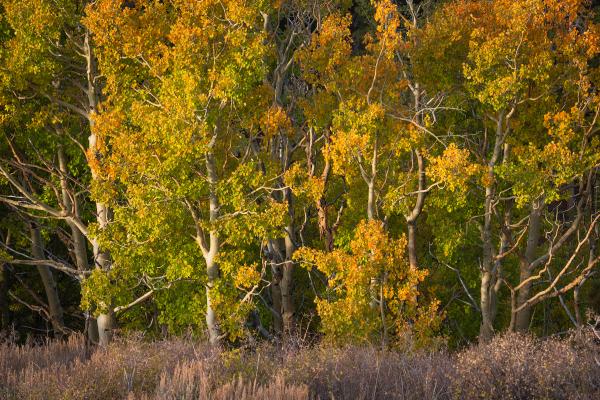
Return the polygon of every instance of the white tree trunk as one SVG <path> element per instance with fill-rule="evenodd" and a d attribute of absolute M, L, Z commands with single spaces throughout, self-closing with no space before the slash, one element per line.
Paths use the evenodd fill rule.
<path fill-rule="evenodd" d="M 220 333 L 216 313 L 212 303 L 211 294 L 215 282 L 219 276 L 219 267 L 215 260 L 218 253 L 220 244 L 217 231 L 211 230 L 209 237 L 209 246 L 208 251 L 204 256 L 206 262 L 207 274 L 208 280 L 206 290 L 207 307 L 206 314 L 206 320 L 209 337 L 209 341 L 211 345 L 218 345 L 220 341 Z M 206 159 L 206 165 L 210 189 L 209 198 L 209 218 L 211 223 L 216 222 L 219 214 L 219 204 L 216 191 L 216 187 L 218 179 L 217 175 L 215 162 L 213 154 L 209 152 Z"/>

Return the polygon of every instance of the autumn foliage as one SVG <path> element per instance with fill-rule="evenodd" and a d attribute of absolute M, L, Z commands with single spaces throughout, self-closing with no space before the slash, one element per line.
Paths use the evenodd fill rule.
<path fill-rule="evenodd" d="M 479 339 L 483 346 L 504 332 L 546 336 L 585 326 L 593 311 L 598 312 L 600 119 L 600 10 L 587 0 L 405 0 L 94 0 L 0 0 L 0 332 L 16 331 L 15 343 L 39 335 L 59 338 L 80 332 L 90 345 L 108 346 L 114 337 L 140 331 L 152 339 L 186 335 L 207 340 L 216 348 L 252 347 L 310 337 L 329 345 L 375 346 L 383 351 L 458 348 Z M 493 347 L 472 347 L 453 358 L 475 377 L 454 373 L 446 392 L 474 398 L 488 392 L 497 370 L 479 370 L 485 362 L 470 353 L 485 354 Z M 315 381 L 291 382 L 285 374 L 248 389 L 246 375 L 238 381 L 220 378 L 219 398 L 248 390 L 258 399 L 279 390 L 301 399 L 314 395 Z M 144 365 L 161 382 L 157 391 L 134 395 L 178 398 L 165 382 L 205 381 L 203 366 L 168 361 Z M 553 396 L 539 390 L 544 375 L 535 369 L 532 387 L 523 384 L 516 398 Z M 538 343 L 520 338 L 529 358 L 538 357 Z M 518 359 L 501 359 L 499 368 L 522 367 Z M 96 354 L 74 362 L 94 366 Z M 493 348 L 506 348 L 508 339 L 497 339 Z"/>

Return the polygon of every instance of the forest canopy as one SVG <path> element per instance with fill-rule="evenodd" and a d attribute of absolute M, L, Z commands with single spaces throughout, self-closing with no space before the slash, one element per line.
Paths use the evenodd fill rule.
<path fill-rule="evenodd" d="M 4 334 L 62 336 L 81 331 L 92 341 L 107 345 L 115 332 L 144 331 L 151 337 L 189 333 L 215 344 L 311 335 L 336 344 L 373 344 L 384 347 L 462 345 L 475 340 L 487 342 L 500 332 L 530 332 L 544 337 L 586 324 L 586 314 L 600 311 L 599 249 L 600 85 L 600 14 L 592 2 L 581 0 L 133 0 L 0 0 L 0 328 Z"/>

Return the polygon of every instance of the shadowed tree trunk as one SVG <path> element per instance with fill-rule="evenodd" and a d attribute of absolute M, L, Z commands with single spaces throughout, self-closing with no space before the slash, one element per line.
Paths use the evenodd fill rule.
<path fill-rule="evenodd" d="M 520 256 L 519 262 L 520 276 L 520 282 L 525 282 L 530 278 L 533 272 L 531 268 L 531 264 L 535 259 L 541 232 L 541 222 L 544 203 L 543 198 L 532 202 L 529 218 L 528 236 L 525 251 Z M 515 319 L 514 330 L 520 332 L 527 332 L 530 326 L 532 307 L 526 307 L 515 315 Z M 517 299 L 517 307 L 523 304 L 530 298 L 531 294 L 532 282 L 528 281 L 518 292 Z"/>
<path fill-rule="evenodd" d="M 9 284 L 7 263 L 0 263 L 0 334 L 5 332 L 9 330 L 10 324 L 10 315 L 8 307 L 9 303 L 8 298 Z"/>
<path fill-rule="evenodd" d="M 508 128 L 505 124 L 508 124 L 508 119 L 512 113 L 512 110 L 508 115 L 508 118 L 504 112 L 499 113 L 496 120 L 496 129 L 494 145 L 491 156 L 487 164 L 487 183 L 485 189 L 484 214 L 484 221 L 481 231 L 482 244 L 483 248 L 482 257 L 480 292 L 480 305 L 482 316 L 479 339 L 482 343 L 490 340 L 494 333 L 493 324 L 494 304 L 496 300 L 494 297 L 495 282 L 494 271 L 495 262 L 492 236 L 494 207 L 494 203 L 496 199 L 495 178 L 495 168 L 503 151 L 504 143 Z"/>
<path fill-rule="evenodd" d="M 285 334 L 290 335 L 294 330 L 294 323 L 295 307 L 293 299 L 293 274 L 294 268 L 293 255 L 295 250 L 294 237 L 294 228 L 293 223 L 289 223 L 286 229 L 286 235 L 284 239 L 285 247 L 285 261 L 283 265 L 282 277 L 280 285 L 281 287 L 281 304 L 283 328 Z M 286 197 L 289 206 L 290 220 L 293 221 L 292 194 L 290 189 L 286 189 Z"/>
<path fill-rule="evenodd" d="M 9 299 L 9 295 L 10 285 L 8 271 L 8 264 L 1 261 L 0 266 L 0 335 L 7 332 L 10 326 Z M 9 229 L 4 240 L 6 246 L 10 246 L 11 236 L 10 230 Z"/>
<path fill-rule="evenodd" d="M 45 265 L 38 265 L 37 268 L 43 284 L 46 296 L 50 321 L 52 325 L 55 336 L 61 336 L 64 332 L 64 328 L 63 311 L 54 277 L 49 267 Z M 30 225 L 31 243 L 31 249 L 33 258 L 40 260 L 45 259 L 43 243 L 39 228 L 33 221 Z"/>
<path fill-rule="evenodd" d="M 270 258 L 272 279 L 271 277 L 270 292 L 272 301 L 273 315 L 273 329 L 276 334 L 280 334 L 283 332 L 282 305 L 282 292 L 281 287 L 282 275 L 282 266 L 283 262 L 282 257 L 282 253 L 279 244 L 279 240 L 273 239 L 269 241 L 269 252 Z"/>
<path fill-rule="evenodd" d="M 59 168 L 61 176 L 60 182 L 61 186 L 63 206 L 71 214 L 80 220 L 79 204 L 69 188 L 68 177 L 67 160 L 62 145 L 58 150 L 58 154 Z M 84 271 L 89 269 L 87 252 L 87 241 L 84 235 L 73 221 L 67 219 L 67 223 L 71 231 L 72 249 L 76 263 L 77 269 L 80 271 Z"/>

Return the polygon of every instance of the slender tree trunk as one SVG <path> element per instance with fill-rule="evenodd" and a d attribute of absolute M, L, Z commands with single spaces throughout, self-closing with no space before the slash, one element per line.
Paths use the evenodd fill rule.
<path fill-rule="evenodd" d="M 378 163 L 378 138 L 377 134 L 375 134 L 372 159 L 371 161 L 370 176 L 368 176 L 364 171 L 362 172 L 363 178 L 367 184 L 368 190 L 367 215 L 369 222 L 375 219 L 377 214 L 376 205 L 376 200 L 375 185 L 377 173 Z"/>
<path fill-rule="evenodd" d="M 416 201 L 413 209 L 410 214 L 406 217 L 408 233 L 408 255 L 410 268 L 415 270 L 418 268 L 417 247 L 417 221 L 422 212 L 425 203 L 426 193 L 426 175 L 424 159 L 421 153 L 417 150 L 415 150 L 418 166 L 418 192 Z"/>
<path fill-rule="evenodd" d="M 497 316 L 498 306 L 498 292 L 499 292 L 503 282 L 503 259 L 498 258 L 495 262 L 494 269 L 495 273 L 493 290 L 491 290 L 490 309 L 490 317 L 493 322 Z M 506 205 L 504 212 L 502 232 L 500 236 L 500 244 L 498 254 L 501 255 L 509 250 L 512 239 L 510 228 L 512 217 L 512 211 L 513 203 L 510 199 Z M 507 152 L 505 148 L 505 152 L 504 163 L 507 159 Z"/>
<path fill-rule="evenodd" d="M 482 314 L 482 322 L 480 328 L 480 336 L 479 340 L 482 342 L 486 342 L 490 340 L 494 332 L 493 327 L 493 323 L 491 315 L 491 305 L 492 303 L 490 291 L 492 279 L 492 274 L 490 270 L 486 268 L 484 263 L 481 279 L 480 298 L 480 306 Z"/>
<path fill-rule="evenodd" d="M 320 237 L 324 242 L 325 251 L 332 252 L 334 245 L 334 230 L 329 221 L 328 208 L 325 196 L 325 192 L 314 202 L 317 210 L 317 220 Z M 313 153 L 314 133 L 312 128 L 309 133 L 309 144 L 307 147 L 307 161 L 309 174 L 315 177 L 315 164 L 313 160 L 314 155 Z M 323 170 L 320 177 L 324 187 L 326 188 L 329 178 L 331 170 L 331 160 L 327 157 L 325 157 Z M 329 138 L 326 134 L 326 141 L 329 142 Z"/>
<path fill-rule="evenodd" d="M 426 174 L 424 158 L 419 150 L 413 150 L 417 159 L 418 175 L 418 192 L 414 207 L 406 218 L 407 224 L 408 255 L 410 268 L 414 270 L 418 269 L 417 246 L 417 221 L 422 212 L 425 203 L 426 191 Z M 421 98 L 421 89 L 419 83 L 416 82 L 412 91 L 416 118 L 419 124 L 423 124 L 423 119 L 421 114 L 419 114 Z M 413 20 L 413 27 L 417 27 L 416 14 Z"/>
<path fill-rule="evenodd" d="M 100 98 L 100 90 L 97 79 L 98 75 L 96 58 L 93 51 L 90 34 L 89 30 L 85 29 L 83 48 L 86 61 L 86 78 L 87 84 L 86 91 L 88 103 L 88 120 L 90 131 L 90 135 L 88 139 L 88 157 L 91 161 L 97 157 L 97 137 L 94 131 L 94 122 L 93 117 L 97 110 Z M 114 327 L 116 323 L 114 314 L 112 311 L 112 304 L 109 304 L 109 311 L 98 315 L 97 320 L 97 327 L 99 342 L 100 346 L 106 346 L 111 340 Z M 100 268 L 105 271 L 110 270 L 112 264 L 109 252 L 101 248 L 97 240 L 92 238 L 94 265 L 95 268 Z M 96 201 L 96 217 L 99 229 L 101 230 L 106 228 L 112 216 L 112 210 L 105 204 Z M 91 167 L 92 180 L 97 179 L 97 172 Z M 91 328 L 92 335 L 95 329 L 92 321 Z"/>
<path fill-rule="evenodd" d="M 293 274 L 294 266 L 293 255 L 295 250 L 294 239 L 295 231 L 294 220 L 293 195 L 290 188 L 284 188 L 284 183 L 280 181 L 279 186 L 284 189 L 282 198 L 277 200 L 287 203 L 289 219 L 289 224 L 286 226 L 284 240 L 271 240 L 273 249 L 272 253 L 276 260 L 276 264 L 272 269 L 273 273 L 272 292 L 273 307 L 275 312 L 274 319 L 274 331 L 286 335 L 293 333 L 294 324 L 295 306 L 293 302 Z M 284 136 L 279 136 L 280 150 L 277 154 L 273 154 L 272 157 L 278 160 L 281 166 L 281 174 L 285 173 L 290 168 L 290 146 L 288 138 Z M 281 92 L 277 92 L 280 94 L 276 96 L 276 103 L 281 105 L 280 98 Z M 282 79 L 278 79 L 277 82 L 282 82 Z"/>
<path fill-rule="evenodd" d="M 493 305 L 492 292 L 494 288 L 494 256 L 492 236 L 493 214 L 494 201 L 496 196 L 495 187 L 495 173 L 494 169 L 503 149 L 505 132 L 504 131 L 504 113 L 500 113 L 498 116 L 494 147 L 491 157 L 488 163 L 488 180 L 485 190 L 484 215 L 484 223 L 482 229 L 482 238 L 483 252 L 482 256 L 480 298 L 480 305 L 482 316 L 482 322 L 480 328 L 480 341 L 485 342 L 490 340 L 494 333 L 493 324 Z"/>
<path fill-rule="evenodd" d="M 375 189 L 374 180 L 371 180 L 368 184 L 368 193 L 367 214 L 368 220 L 371 221 L 375 219 Z"/>
<path fill-rule="evenodd" d="M 207 307 L 205 316 L 209 337 L 209 343 L 214 346 L 218 345 L 220 341 L 220 336 L 216 313 L 213 306 L 211 290 L 213 289 L 219 274 L 219 267 L 212 257 L 210 257 L 205 259 L 207 264 L 207 269 L 208 283 L 206 289 Z"/>
<path fill-rule="evenodd" d="M 206 320 L 210 344 L 214 346 L 218 345 L 220 341 L 220 332 L 215 310 L 213 306 L 211 290 L 214 288 L 215 283 L 219 277 L 219 267 L 215 260 L 218 253 L 220 244 L 218 234 L 215 230 L 211 230 L 209 234 L 209 246 L 208 251 L 204 255 L 206 263 L 208 282 L 207 280 L 206 295 L 207 303 L 206 316 Z M 208 153 L 206 159 L 206 165 L 209 185 L 210 189 L 209 198 L 209 218 L 211 223 L 216 223 L 219 214 L 219 204 L 216 191 L 216 187 L 218 179 L 214 157 L 212 153 Z"/>
<path fill-rule="evenodd" d="M 71 214 L 78 218 L 80 217 L 79 206 L 76 199 L 71 193 L 67 179 L 68 175 L 67 162 L 64 150 L 61 145 L 58 150 L 59 170 L 60 168 L 61 177 L 60 181 L 62 194 L 62 200 L 64 208 Z M 87 242 L 85 237 L 76 225 L 71 221 L 67 219 L 67 223 L 70 229 L 73 248 L 73 252 L 78 270 L 83 271 L 88 270 Z"/>
<path fill-rule="evenodd" d="M 367 210 L 367 215 L 368 221 L 374 221 L 377 215 L 375 186 L 378 163 L 378 139 L 377 135 L 375 136 L 373 153 L 370 171 L 370 176 L 361 169 L 361 172 L 364 180 L 367 184 L 368 191 Z M 383 298 L 380 298 L 381 293 L 381 288 L 383 284 L 383 276 L 371 276 L 370 281 L 370 298 L 371 296 L 370 307 L 375 311 L 379 311 L 382 325 L 382 331 L 385 326 L 385 315 L 381 314 L 382 308 L 379 306 L 383 303 Z"/>
<path fill-rule="evenodd" d="M 326 251 L 331 252 L 334 246 L 334 237 L 333 232 L 329 223 L 329 218 L 327 212 L 327 208 L 325 203 L 325 199 L 322 197 L 316 202 L 318 225 L 320 235 L 324 242 L 324 246 Z"/>
<path fill-rule="evenodd" d="M 114 328 L 116 323 L 114 314 L 112 311 L 112 303 L 111 303 L 107 312 L 98 314 L 97 319 L 98 341 L 100 346 L 106 346 L 111 342 Z M 93 239 L 93 247 L 94 263 L 96 268 L 100 268 L 104 271 L 109 271 L 112 265 L 110 255 L 108 251 L 101 249 L 97 239 Z M 101 230 L 105 229 L 108 225 L 111 215 L 110 209 L 101 203 L 96 203 L 97 220 L 100 231 Z M 94 331 L 92 326 L 92 332 Z"/>
<path fill-rule="evenodd" d="M 283 265 L 282 253 L 277 239 L 269 240 L 269 248 L 271 267 L 271 272 L 272 276 L 270 286 L 270 291 L 272 302 L 273 324 L 273 328 L 276 334 L 281 334 L 283 331 L 282 308 L 282 292 L 281 288 L 282 274 L 282 263 Z"/>
<path fill-rule="evenodd" d="M 0 267 L 0 336 L 8 330 L 10 326 L 10 319 L 8 294 L 9 288 L 9 281 L 7 264 L 1 262 Z"/>
<path fill-rule="evenodd" d="M 508 251 L 512 242 L 512 234 L 511 230 L 512 212 L 514 204 L 514 200 L 510 199 L 504 202 L 505 205 L 504 210 L 500 236 L 500 244 L 498 252 L 499 257 L 495 259 L 494 266 L 493 286 L 490 291 L 490 318 L 493 322 L 497 316 L 498 306 L 498 295 L 503 283 L 503 265 L 504 253 Z M 503 162 L 504 164 L 508 163 L 510 156 L 510 144 L 504 143 Z"/>
<path fill-rule="evenodd" d="M 8 263 L 0 263 L 0 336 L 8 330 L 10 326 L 9 297 L 10 284 L 8 270 Z M 9 229 L 6 234 L 5 243 L 6 246 L 10 246 L 11 242 L 11 232 Z"/>
<path fill-rule="evenodd" d="M 106 346 L 111 342 L 114 328 L 116 323 L 114 314 L 112 311 L 112 301 L 107 312 L 98 314 L 96 319 L 98 335 L 98 342 L 100 346 Z M 96 238 L 92 240 L 93 252 L 95 268 L 99 268 L 104 271 L 109 271 L 112 266 L 111 260 L 109 252 L 101 248 Z M 111 210 L 102 203 L 96 203 L 97 222 L 100 230 L 106 229 L 111 218 Z M 92 328 L 91 332 L 94 334 L 93 322 L 91 322 Z"/>
<path fill-rule="evenodd" d="M 39 265 L 37 268 L 43 284 L 47 300 L 50 317 L 50 321 L 52 325 L 55 337 L 63 334 L 65 330 L 64 328 L 63 311 L 54 277 L 49 267 L 45 265 Z M 32 222 L 30 227 L 32 256 L 36 259 L 41 260 L 45 259 L 43 243 L 39 228 L 36 224 Z"/>
<path fill-rule="evenodd" d="M 493 329 L 491 289 L 493 285 L 493 249 L 491 229 L 492 221 L 492 204 L 494 196 L 494 192 L 493 184 L 489 184 L 485 189 L 484 224 L 482 231 L 483 256 L 481 276 L 480 299 L 480 305 L 482 316 L 482 321 L 480 329 L 480 341 L 489 341 L 493 335 Z M 493 180 L 493 166 L 489 166 L 488 176 Z"/>
<path fill-rule="evenodd" d="M 116 322 L 111 303 L 108 312 L 99 314 L 96 319 L 97 323 L 98 343 L 102 346 L 107 346 L 112 339 L 114 326 Z M 101 248 L 98 240 L 94 238 L 92 241 L 94 264 L 94 268 L 99 268 L 105 271 L 110 271 L 112 264 L 110 254 L 107 250 Z M 108 206 L 100 202 L 96 202 L 96 219 L 100 230 L 105 230 L 112 216 L 112 212 Z M 93 126 L 91 126 L 92 132 L 89 138 L 89 148 L 91 153 L 95 153 L 97 138 L 93 131 Z M 97 179 L 96 172 L 92 169 L 92 179 Z M 95 335 L 95 331 L 92 321 L 91 326 L 91 333 Z"/>
<path fill-rule="evenodd" d="M 281 313 L 283 325 L 283 330 L 285 335 L 293 334 L 294 328 L 295 305 L 293 299 L 293 279 L 294 265 L 293 256 L 296 249 L 295 244 L 294 207 L 294 202 L 292 190 L 288 187 L 284 192 L 284 200 L 287 204 L 288 208 L 289 222 L 286 228 L 286 233 L 284 238 L 285 256 L 285 261 L 282 267 L 281 288 Z M 288 139 L 285 137 L 285 154 L 282 160 L 283 170 L 288 171 L 290 164 L 289 158 L 290 156 L 290 147 Z"/>
<path fill-rule="evenodd" d="M 317 223 L 320 237 L 324 242 L 325 251 L 332 252 L 334 245 L 334 229 L 329 222 L 328 207 L 325 194 L 331 170 L 331 161 L 328 157 L 324 157 L 324 166 L 320 178 L 325 189 L 319 198 L 315 200 L 315 206 L 317 210 Z M 307 138 L 306 154 L 307 162 L 307 169 L 309 176 L 316 177 L 316 172 L 315 153 L 313 149 L 315 138 L 314 130 L 310 127 Z M 330 142 L 329 136 L 326 132 L 325 137 L 326 143 Z"/>
<path fill-rule="evenodd" d="M 293 210 L 291 189 L 285 189 L 284 199 L 288 204 L 288 211 L 290 215 L 290 222 L 286 227 L 286 234 L 281 245 L 279 240 L 269 240 L 269 252 L 271 256 L 272 273 L 271 292 L 272 302 L 274 314 L 274 321 L 273 326 L 276 333 L 281 333 L 288 335 L 293 332 L 294 324 L 295 306 L 293 300 L 293 273 L 294 269 L 293 254 L 295 250 L 294 239 Z"/>
<path fill-rule="evenodd" d="M 293 278 L 294 262 L 287 259 L 284 265 L 283 275 L 281 283 L 282 309 L 283 330 L 286 335 L 292 334 L 294 332 L 295 324 L 295 305 L 293 299 Z"/>
<path fill-rule="evenodd" d="M 541 232 L 541 222 L 544 203 L 542 198 L 532 202 L 529 219 L 528 236 L 526 247 L 524 252 L 521 256 L 519 261 L 520 273 L 520 283 L 525 281 L 531 277 L 532 273 L 531 264 L 535 259 Z M 532 307 L 526 307 L 515 315 L 514 330 L 520 332 L 527 332 L 530 324 L 532 311 Z M 530 298 L 532 285 L 531 282 L 522 286 L 517 295 L 517 308 L 524 304 Z"/>
<path fill-rule="evenodd" d="M 374 176 L 368 183 L 368 193 L 367 214 L 369 222 L 375 220 L 375 207 Z M 372 276 L 370 283 L 370 294 L 371 298 L 370 307 L 376 310 L 377 306 L 377 298 L 379 293 L 378 286 L 378 276 Z"/>
<path fill-rule="evenodd" d="M 285 252 L 278 244 L 276 251 L 277 265 L 272 267 L 273 275 L 273 280 L 271 284 L 271 291 L 273 307 L 275 312 L 274 319 L 274 328 L 276 332 L 287 334 L 292 331 L 295 310 L 292 297 L 293 283 L 293 270 L 294 264 L 292 258 L 295 250 L 293 242 L 294 228 L 292 201 L 292 194 L 290 189 L 285 189 L 283 201 L 288 202 L 288 211 L 290 215 L 290 220 L 284 241 Z M 284 40 L 287 44 L 283 48 L 277 43 L 277 63 L 273 75 L 272 86 L 274 90 L 274 104 L 279 107 L 283 106 L 283 98 L 285 85 L 289 70 L 293 61 L 293 50 L 289 51 L 295 35 L 295 28 L 291 37 Z M 280 162 L 282 174 L 286 172 L 290 165 L 289 159 L 291 150 L 287 136 L 280 134 L 278 152 L 273 145 L 272 157 Z M 265 31 L 269 30 L 268 17 L 263 15 Z M 275 39 L 280 36 L 268 34 Z"/>
<path fill-rule="evenodd" d="M 293 255 L 295 248 L 293 237 L 293 225 L 290 223 L 287 228 L 287 234 L 284 239 L 286 259 L 283 266 L 283 272 L 281 282 L 281 307 L 284 333 L 288 335 L 294 332 L 295 323 L 294 319 L 295 311 L 295 305 L 293 299 L 293 276 L 294 268 Z M 287 196 L 291 196 L 290 192 Z"/>
<path fill-rule="evenodd" d="M 62 200 L 64 208 L 79 219 L 80 218 L 79 205 L 77 199 L 70 190 L 67 178 L 68 176 L 67 162 L 64 150 L 61 145 L 58 150 L 59 169 L 61 174 L 60 184 L 61 182 Z M 72 221 L 66 220 L 71 232 L 72 249 L 78 271 L 82 272 L 89 270 L 87 247 L 87 240 L 79 228 Z M 98 329 L 98 325 L 96 319 L 90 316 L 90 310 L 86 310 L 86 324 L 85 331 L 89 340 L 93 343 L 98 343 L 100 339 Z M 107 328 L 111 329 L 113 328 L 104 326 L 104 332 Z"/>

